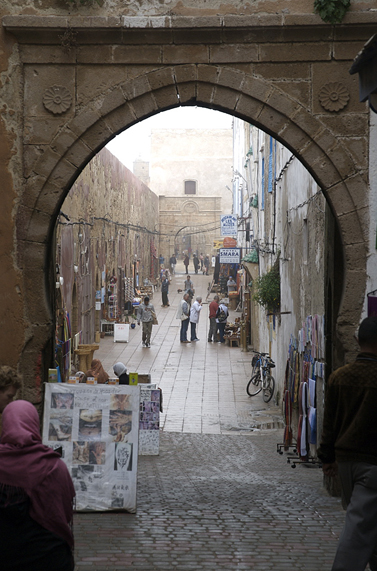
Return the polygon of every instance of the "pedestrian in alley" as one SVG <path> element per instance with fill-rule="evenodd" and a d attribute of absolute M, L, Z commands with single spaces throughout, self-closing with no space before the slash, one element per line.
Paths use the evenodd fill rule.
<path fill-rule="evenodd" d="M 228 300 L 223 298 L 220 302 L 216 315 L 216 321 L 219 333 L 219 343 L 223 344 L 225 343 L 224 334 L 228 316 L 229 315 L 228 306 L 227 308 Z"/>
<path fill-rule="evenodd" d="M 164 258 L 162 254 L 160 254 L 159 259 L 159 264 L 161 267 L 164 263 Z"/>
<path fill-rule="evenodd" d="M 200 253 L 199 259 L 200 265 L 200 270 L 203 271 L 204 262 L 204 258 L 203 253 Z"/>
<path fill-rule="evenodd" d="M 161 288 L 162 300 L 162 307 L 169 307 L 168 293 L 169 291 L 169 281 L 168 277 L 165 273 L 162 278 Z"/>
<path fill-rule="evenodd" d="M 199 321 L 200 313 L 200 312 L 202 308 L 202 297 L 197 297 L 190 310 L 190 316 L 191 338 L 191 342 L 198 341 L 199 341 L 198 336 L 197 338 L 196 328 Z"/>
<path fill-rule="evenodd" d="M 155 310 L 153 304 L 149 304 L 150 300 L 148 296 L 145 296 L 143 303 L 138 306 L 137 312 L 138 326 L 142 321 L 142 344 L 146 347 L 150 347 L 150 344 L 152 329 L 153 322 L 155 314 Z"/>
<path fill-rule="evenodd" d="M 227 286 L 228 296 L 230 292 L 233 292 L 237 290 L 237 284 L 232 275 L 230 275 L 228 280 L 227 282 Z"/>
<path fill-rule="evenodd" d="M 204 267 L 203 274 L 208 275 L 209 273 L 209 268 L 210 262 L 209 257 L 207 254 L 204 259 Z"/>
<path fill-rule="evenodd" d="M 198 258 L 196 254 L 193 254 L 193 262 L 194 266 L 195 274 L 198 274 L 198 271 L 200 263 Z"/>
<path fill-rule="evenodd" d="M 339 541 L 332 571 L 364 571 L 368 561 L 371 571 L 377 571 L 377 417 L 376 413 L 377 399 L 377 317 L 368 317 L 361 322 L 358 334 L 358 341 L 361 351 L 354 362 L 340 368 L 330 375 L 326 388 L 326 392 L 322 438 L 317 454 L 323 464 L 322 468 L 325 475 L 332 477 L 339 474 L 342 490 L 343 505 L 347 508 L 344 528 Z"/>
<path fill-rule="evenodd" d="M 210 320 L 208 336 L 208 342 L 212 342 L 212 341 L 216 342 L 217 338 L 218 324 L 216 320 L 217 311 L 219 306 L 219 296 L 215 295 L 213 300 L 209 306 L 209 320 Z"/>
<path fill-rule="evenodd" d="M 190 257 L 186 254 L 184 258 L 183 262 L 185 266 L 185 273 L 188 274 L 189 258 Z"/>
<path fill-rule="evenodd" d="M 181 320 L 180 339 L 180 343 L 191 343 L 187 339 L 187 332 L 189 323 L 190 307 L 188 301 L 189 295 L 186 291 L 178 307 L 176 318 Z"/>
<path fill-rule="evenodd" d="M 189 307 L 191 308 L 192 299 L 193 299 L 195 292 L 194 286 L 192 281 L 191 280 L 190 275 L 187 275 L 187 278 L 184 283 L 184 290 L 187 294 L 188 292 L 188 299 Z"/>
<path fill-rule="evenodd" d="M 123 362 L 118 362 L 113 366 L 113 370 L 115 374 L 119 379 L 119 384 L 122 385 L 129 385 L 129 376 L 127 373 L 127 369 Z"/>
<path fill-rule="evenodd" d="M 5 365 L 0 367 L 0 413 L 2 413 L 5 407 L 11 402 L 12 402 L 17 392 L 21 387 L 21 379 L 15 370 L 9 366 Z"/>
<path fill-rule="evenodd" d="M 170 258 L 169 262 L 171 270 L 172 275 L 175 275 L 175 267 L 177 263 L 176 257 L 174 253 Z"/>
<path fill-rule="evenodd" d="M 69 471 L 57 452 L 42 444 L 39 417 L 36 409 L 30 402 L 19 400 L 7 405 L 2 416 L 2 432 L 0 444 L 0 529 L 1 571 L 21 570 L 26 571 L 74 571 L 73 549 L 74 540 L 72 531 L 73 505 L 75 491 Z"/>

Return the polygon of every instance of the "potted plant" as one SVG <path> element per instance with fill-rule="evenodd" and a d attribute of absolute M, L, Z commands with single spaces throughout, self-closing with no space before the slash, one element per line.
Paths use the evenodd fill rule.
<path fill-rule="evenodd" d="M 266 273 L 255 279 L 253 283 L 254 291 L 253 299 L 271 313 L 277 313 L 280 308 L 280 282 L 279 259 L 278 257 L 271 269 Z"/>

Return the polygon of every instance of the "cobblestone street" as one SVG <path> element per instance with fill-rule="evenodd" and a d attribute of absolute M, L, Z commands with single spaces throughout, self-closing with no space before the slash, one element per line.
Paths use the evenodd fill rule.
<path fill-rule="evenodd" d="M 139 457 L 138 482 L 138 508 L 136 514 L 112 513 L 76 514 L 75 519 L 76 557 L 77 570 L 86 568 L 97 571 L 129 569 L 148 570 L 220 570 L 245 569 L 259 571 L 307 570 L 314 571 L 330 569 L 344 516 L 339 499 L 330 498 L 322 487 L 322 472 L 316 467 L 300 466 L 293 470 L 284 457 L 276 453 L 276 444 L 282 441 L 282 421 L 279 408 L 273 403 L 265 404 L 260 395 L 251 399 L 246 395 L 245 387 L 250 371 L 250 353 L 244 353 L 239 349 L 207 342 L 208 318 L 208 305 L 204 305 L 199 325 L 199 342 L 185 345 L 179 343 L 179 322 L 175 319 L 176 307 L 182 295 L 176 292 L 183 284 L 184 274 L 172 278 L 169 309 L 161 309 L 160 292 L 156 292 L 153 301 L 158 314 L 159 325 L 153 329 L 151 348 L 142 348 L 140 327 L 131 331 L 129 344 L 114 343 L 112 336 L 101 340 L 100 350 L 95 353 L 110 374 L 115 361 L 123 361 L 131 372 L 149 373 L 164 393 L 164 411 L 161 424 L 160 456 Z M 205 300 L 209 277 L 193 275 L 197 295 L 202 295 Z"/>

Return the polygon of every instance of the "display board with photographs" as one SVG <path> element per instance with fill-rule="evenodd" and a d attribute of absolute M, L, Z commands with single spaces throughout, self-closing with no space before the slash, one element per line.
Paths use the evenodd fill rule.
<path fill-rule="evenodd" d="M 45 385 L 45 400 L 43 430 L 43 443 L 55 449 L 61 449 L 62 458 L 70 471 L 76 491 L 76 510 L 81 511 L 97 511 L 120 510 L 136 512 L 136 493 L 140 397 L 140 386 L 114 385 L 97 385 L 53 383 Z"/>
<path fill-rule="evenodd" d="M 160 391 L 155 384 L 142 384 L 140 390 L 140 405 L 139 428 L 139 455 L 159 455 L 159 439 L 160 417 Z"/>

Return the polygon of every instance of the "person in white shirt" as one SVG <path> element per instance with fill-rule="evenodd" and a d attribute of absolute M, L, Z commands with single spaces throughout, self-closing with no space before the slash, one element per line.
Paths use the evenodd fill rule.
<path fill-rule="evenodd" d="M 202 299 L 201 297 L 197 297 L 191 308 L 190 313 L 191 335 L 191 342 L 195 341 L 199 341 L 196 334 L 196 328 L 198 321 L 199 323 L 200 312 L 202 308 Z"/>

